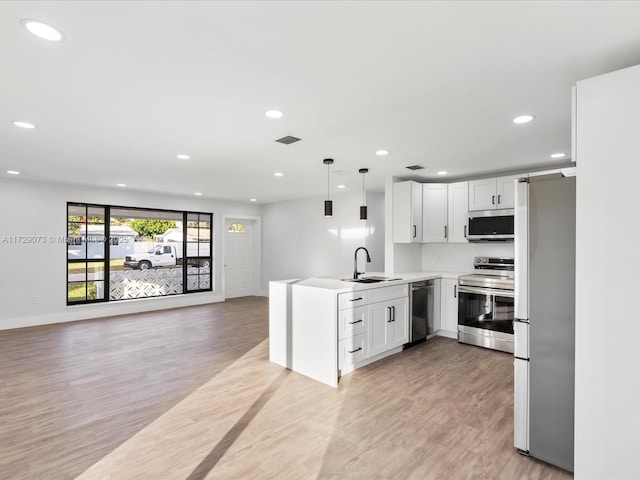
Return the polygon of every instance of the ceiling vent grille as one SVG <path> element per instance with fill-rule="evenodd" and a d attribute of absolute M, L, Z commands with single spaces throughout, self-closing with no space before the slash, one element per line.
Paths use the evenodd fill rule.
<path fill-rule="evenodd" d="M 406 167 L 407 169 L 412 170 L 418 170 L 425 169 L 425 167 L 421 165 L 417 164 L 415 165 L 411 165 Z"/>
<path fill-rule="evenodd" d="M 279 139 L 275 140 L 276 142 L 281 143 L 287 145 L 300 141 L 300 138 L 299 138 L 292 136 L 286 136 Z"/>

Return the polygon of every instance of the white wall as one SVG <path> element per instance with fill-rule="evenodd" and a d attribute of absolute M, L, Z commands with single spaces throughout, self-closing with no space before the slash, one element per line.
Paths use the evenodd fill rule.
<path fill-rule="evenodd" d="M 640 176 L 640 65 L 580 82 L 577 86 L 577 159 L 576 322 L 575 475 L 575 479 L 640 479 L 640 463 L 637 458 L 640 451 L 640 349 L 638 339 L 639 310 L 637 274 L 640 270 L 640 255 L 638 247 L 638 180 Z"/>
<path fill-rule="evenodd" d="M 422 269 L 430 271 L 443 271 L 464 273 L 474 271 L 473 260 L 475 256 L 507 257 L 511 258 L 514 257 L 514 246 L 513 242 L 493 242 L 489 243 L 470 243 L 464 244 L 460 243 L 444 244 L 422 244 Z"/>
<path fill-rule="evenodd" d="M 360 193 L 346 193 L 333 196 L 333 217 L 323 217 L 323 198 L 314 198 L 275 203 L 263 206 L 263 287 L 266 291 L 269 281 L 304 277 L 352 275 L 354 250 L 360 246 L 365 246 L 369 251 L 373 263 L 366 264 L 366 271 L 384 271 L 384 194 L 367 191 L 368 221 L 359 221 L 359 207 L 363 201 Z M 361 270 L 364 263 L 364 253 L 359 253 L 359 264 Z"/>
<path fill-rule="evenodd" d="M 132 300 L 81 306 L 66 306 L 66 246 L 65 242 L 27 243 L 10 242 L 10 236 L 64 237 L 66 233 L 66 201 L 140 207 L 214 212 L 215 259 L 221 258 L 220 243 L 221 227 L 219 221 L 222 214 L 260 215 L 262 207 L 199 198 L 137 192 L 124 189 L 112 189 L 25 181 L 21 179 L 0 179 L 0 296 L 2 303 L 0 310 L 0 329 L 59 322 L 220 301 L 222 297 L 219 292 L 190 294 L 182 296 Z M 221 285 L 220 266 L 216 265 L 215 286 Z M 39 297 L 39 303 L 34 303 L 34 296 Z"/>

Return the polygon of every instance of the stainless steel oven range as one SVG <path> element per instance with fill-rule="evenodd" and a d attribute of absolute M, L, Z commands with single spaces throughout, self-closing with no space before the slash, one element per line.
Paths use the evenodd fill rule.
<path fill-rule="evenodd" d="M 514 312 L 514 282 L 513 273 L 514 263 L 513 258 L 503 258 L 475 257 L 474 264 L 477 273 L 460 276 L 458 280 L 458 341 L 464 343 L 507 352 L 514 353 L 514 332 L 513 328 Z"/>

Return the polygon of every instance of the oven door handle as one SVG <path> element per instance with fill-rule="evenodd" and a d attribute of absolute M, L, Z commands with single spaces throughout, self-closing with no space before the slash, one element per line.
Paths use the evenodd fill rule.
<path fill-rule="evenodd" d="M 513 298 L 515 296 L 513 291 L 493 289 L 487 288 L 474 287 L 459 285 L 458 290 L 459 293 L 468 293 L 500 297 L 504 297 Z"/>

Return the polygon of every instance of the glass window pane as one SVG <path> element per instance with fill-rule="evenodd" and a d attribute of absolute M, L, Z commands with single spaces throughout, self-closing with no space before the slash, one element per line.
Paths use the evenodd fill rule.
<path fill-rule="evenodd" d="M 68 221 L 73 222 L 86 222 L 86 205 L 77 205 L 69 204 L 68 209 L 67 217 L 68 215 Z"/>
<path fill-rule="evenodd" d="M 188 275 L 187 278 L 187 290 L 190 291 L 195 291 L 199 290 L 199 275 L 195 274 L 196 275 Z"/>
<path fill-rule="evenodd" d="M 68 284 L 68 291 L 67 302 L 77 302 L 86 300 L 86 286 L 85 282 L 76 282 Z"/>
<path fill-rule="evenodd" d="M 87 300 L 100 300 L 104 299 L 104 281 L 94 281 L 92 282 L 87 282 Z"/>
<path fill-rule="evenodd" d="M 101 224 L 105 223 L 105 207 L 88 207 L 88 223 L 97 223 Z"/>
<path fill-rule="evenodd" d="M 68 282 L 82 282 L 86 281 L 86 262 L 78 263 L 74 262 L 72 263 L 68 263 Z"/>
<path fill-rule="evenodd" d="M 202 289 L 209 289 L 210 287 L 210 275 L 200 275 L 199 278 L 199 288 Z"/>
<path fill-rule="evenodd" d="M 104 274 L 105 266 L 104 262 L 87 262 L 87 280 L 104 280 Z"/>

